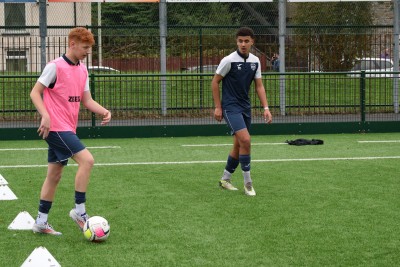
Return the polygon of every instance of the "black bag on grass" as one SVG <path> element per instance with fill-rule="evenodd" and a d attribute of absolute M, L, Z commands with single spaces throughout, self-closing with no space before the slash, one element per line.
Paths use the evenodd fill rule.
<path fill-rule="evenodd" d="M 310 139 L 312 140 L 306 139 L 297 139 L 293 140 L 286 140 L 286 144 L 287 143 L 290 145 L 302 146 L 303 145 L 321 145 L 325 142 L 323 140 L 317 139 Z"/>

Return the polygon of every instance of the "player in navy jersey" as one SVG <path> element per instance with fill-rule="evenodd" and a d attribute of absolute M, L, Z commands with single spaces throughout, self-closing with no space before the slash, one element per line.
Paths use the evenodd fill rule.
<path fill-rule="evenodd" d="M 215 107 L 214 116 L 217 121 L 224 119 L 231 130 L 233 137 L 233 146 L 229 154 L 223 175 L 219 183 L 222 188 L 229 190 L 238 190 L 231 182 L 231 177 L 234 172 L 240 163 L 244 179 L 244 191 L 246 195 L 255 196 L 256 194 L 250 174 L 251 150 L 251 140 L 249 131 L 251 124 L 251 104 L 249 96 L 250 86 L 254 79 L 256 92 L 263 108 L 263 115 L 266 123 L 272 123 L 272 116 L 269 109 L 264 86 L 261 77 L 261 67 L 259 58 L 249 52 L 254 42 L 254 34 L 253 30 L 247 27 L 241 27 L 236 34 L 236 38 L 237 50 L 222 59 L 218 67 L 211 83 L 212 91 Z M 221 101 L 219 85 L 222 80 L 222 101 Z"/>

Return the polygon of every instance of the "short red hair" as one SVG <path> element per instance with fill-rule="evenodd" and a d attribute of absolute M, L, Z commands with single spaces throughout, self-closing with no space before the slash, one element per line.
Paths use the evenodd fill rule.
<path fill-rule="evenodd" d="M 90 45 L 94 45 L 95 42 L 93 34 L 87 29 L 83 27 L 76 27 L 71 30 L 68 36 L 68 41 L 70 42 L 72 41 L 89 43 Z"/>

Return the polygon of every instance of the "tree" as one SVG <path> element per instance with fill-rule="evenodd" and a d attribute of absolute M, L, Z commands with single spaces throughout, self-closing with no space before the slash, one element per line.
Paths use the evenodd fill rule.
<path fill-rule="evenodd" d="M 103 36 L 110 36 L 103 39 L 103 47 L 111 47 L 107 50 L 110 56 L 122 58 L 129 57 L 131 53 L 146 55 L 152 55 L 158 52 L 158 44 L 154 45 L 154 37 L 159 35 L 159 3 L 104 3 L 102 6 L 102 27 L 109 27 L 103 29 Z M 199 28 L 192 26 L 234 25 L 240 22 L 234 19 L 242 16 L 241 11 L 234 14 L 229 10 L 229 4 L 213 3 L 170 3 L 167 7 L 168 33 L 168 42 L 169 46 L 174 48 L 184 45 L 184 40 L 183 36 L 199 36 Z M 204 38 L 217 38 L 219 32 L 226 32 L 226 29 L 217 28 L 212 28 L 214 36 Z M 97 25 L 97 10 L 94 5 L 92 9 L 93 24 Z M 182 52 L 172 49 L 167 51 L 172 55 L 180 54 Z M 135 37 L 133 35 L 132 28 L 134 28 Z M 212 40 L 208 40 L 207 43 L 212 43 Z"/>
<path fill-rule="evenodd" d="M 296 32 L 300 35 L 299 41 L 296 45 L 300 47 L 300 55 L 308 57 L 307 62 L 313 62 L 317 69 L 327 71 L 349 70 L 355 58 L 364 56 L 370 54 L 370 46 L 371 36 L 368 26 L 372 25 L 372 10 L 370 2 L 331 2 L 327 3 L 303 3 L 299 5 L 296 11 L 292 22 L 298 26 L 308 26 L 306 27 L 294 27 Z"/>

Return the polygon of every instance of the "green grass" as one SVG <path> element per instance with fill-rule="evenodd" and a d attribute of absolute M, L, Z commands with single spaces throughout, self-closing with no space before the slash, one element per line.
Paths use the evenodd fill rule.
<path fill-rule="evenodd" d="M 49 219 L 55 228 L 64 234 L 59 237 L 38 235 L 28 231 L 7 230 L 8 226 L 20 211 L 27 211 L 36 218 L 40 188 L 46 171 L 45 167 L 8 168 L 4 166 L 17 165 L 46 165 L 46 151 L 0 151 L 0 173 L 5 177 L 18 200 L 0 201 L 0 266 L 20 266 L 36 246 L 45 246 L 62 266 L 400 266 L 399 198 L 400 186 L 398 175 L 399 158 L 354 159 L 358 157 L 385 157 L 400 156 L 400 143 L 358 143 L 357 140 L 400 140 L 400 133 L 387 134 L 355 134 L 300 136 L 252 136 L 252 175 L 257 196 L 253 198 L 243 195 L 241 171 L 234 174 L 234 183 L 241 190 L 234 192 L 223 191 L 217 187 L 230 146 L 191 147 L 181 146 L 191 144 L 230 144 L 231 137 L 152 138 L 148 139 L 109 139 L 83 140 L 87 146 L 120 146 L 115 149 L 90 149 L 98 165 L 94 168 L 88 193 L 87 207 L 89 215 L 102 215 L 110 221 L 111 233 L 107 242 L 98 244 L 87 242 L 67 215 L 73 205 L 73 180 L 77 167 L 72 164 L 65 169 Z M 296 138 L 316 138 L 325 140 L 325 144 L 320 146 L 256 145 L 269 142 L 279 143 Z M 43 141 L 0 141 L 0 148 L 47 147 Z M 184 162 L 195 161 L 183 164 L 156 164 L 160 162 Z M 118 163 L 136 163 L 154 163 L 134 165 L 112 165 Z M 305 162 L 298 159 L 319 159 Z M 202 164 L 198 161 L 218 161 Z"/>

